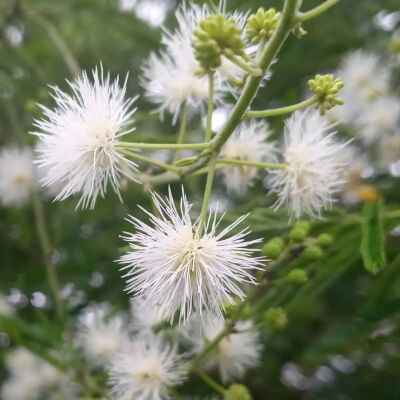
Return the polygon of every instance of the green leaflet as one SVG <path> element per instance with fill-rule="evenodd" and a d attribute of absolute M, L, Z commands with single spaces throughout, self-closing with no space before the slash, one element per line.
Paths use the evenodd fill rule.
<path fill-rule="evenodd" d="M 386 264 L 385 249 L 385 241 L 383 229 L 382 206 L 382 201 L 380 200 L 375 203 L 367 203 L 364 205 L 363 214 L 365 220 L 362 225 L 362 234 L 360 251 L 362 255 L 364 266 L 366 270 L 376 275 L 379 271 L 383 270 Z"/>

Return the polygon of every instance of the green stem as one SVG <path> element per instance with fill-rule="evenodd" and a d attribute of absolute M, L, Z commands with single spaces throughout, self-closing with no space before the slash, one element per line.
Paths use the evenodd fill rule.
<path fill-rule="evenodd" d="M 21 126 L 20 119 L 14 106 L 14 105 L 10 99 L 5 98 L 4 101 L 4 108 L 6 112 L 8 115 L 11 127 L 17 139 L 21 144 L 25 144 L 25 133 L 23 127 Z"/>
<path fill-rule="evenodd" d="M 80 75 L 81 69 L 76 59 L 68 45 L 52 23 L 40 14 L 34 9 L 24 3 L 23 7 L 20 1 L 19 3 L 21 8 L 25 16 L 30 19 L 44 30 L 48 35 L 51 40 L 55 46 L 59 51 L 62 57 L 72 76 L 76 77 Z"/>
<path fill-rule="evenodd" d="M 46 227 L 43 206 L 36 192 L 33 197 L 33 205 L 37 232 L 43 255 L 43 260 L 46 271 L 48 283 L 52 292 L 55 304 L 57 317 L 62 322 L 64 318 L 64 310 L 60 287 L 55 266 L 52 264 L 51 259 L 52 248 L 50 242 Z"/>
<path fill-rule="evenodd" d="M 223 395 L 226 393 L 226 389 L 218 383 L 205 373 L 199 369 L 194 369 L 193 372 L 194 372 L 206 383 L 216 391 Z"/>
<path fill-rule="evenodd" d="M 241 60 L 233 54 L 229 52 L 225 52 L 224 54 L 228 59 L 250 75 L 255 76 L 261 76 L 263 72 L 261 68 L 249 65 L 249 64 Z"/>
<path fill-rule="evenodd" d="M 249 111 L 245 113 L 244 118 L 260 118 L 264 117 L 277 116 L 294 112 L 294 111 L 302 109 L 308 107 L 313 104 L 314 104 L 319 100 L 316 96 L 296 104 L 290 106 L 273 109 L 256 111 Z"/>
<path fill-rule="evenodd" d="M 336 4 L 341 0 L 327 0 L 318 6 L 304 13 L 300 13 L 297 20 L 302 22 L 313 18 L 323 13 Z"/>
<path fill-rule="evenodd" d="M 209 169 L 208 167 L 204 167 L 204 168 L 199 169 L 194 172 L 188 176 L 196 176 L 203 175 L 208 173 Z M 215 168 L 215 170 L 219 170 L 225 167 L 223 166 L 225 165 L 217 165 Z"/>
<path fill-rule="evenodd" d="M 258 62 L 264 49 L 267 42 L 267 38 L 264 36 L 263 36 L 260 41 L 258 47 L 256 57 L 256 61 Z"/>
<path fill-rule="evenodd" d="M 219 12 L 218 8 L 217 8 L 212 0 L 206 0 L 207 4 L 213 13 L 218 14 Z"/>
<path fill-rule="evenodd" d="M 225 336 L 229 335 L 230 331 L 230 327 L 226 323 L 222 331 L 211 341 L 206 345 L 202 352 L 197 355 L 193 359 L 190 364 L 189 370 L 195 370 L 203 359 L 214 349 Z"/>
<path fill-rule="evenodd" d="M 208 75 L 209 75 L 209 99 L 208 103 L 207 120 L 207 124 L 205 138 L 205 142 L 209 142 L 211 140 L 212 134 L 212 117 L 214 101 L 214 71 L 210 71 Z"/>
<path fill-rule="evenodd" d="M 214 154 L 210 160 L 206 184 L 203 200 L 201 211 L 199 219 L 199 227 L 197 233 L 200 238 L 202 234 L 207 216 L 208 207 L 215 173 L 217 157 L 217 154 Z"/>
<path fill-rule="evenodd" d="M 189 107 L 188 102 L 185 102 L 183 107 L 181 124 L 177 140 L 177 144 L 182 144 L 183 142 L 186 131 L 188 116 Z M 174 156 L 173 161 L 174 162 L 176 162 L 179 158 L 180 149 L 177 149 Z"/>
<path fill-rule="evenodd" d="M 119 150 L 119 153 L 123 154 L 129 157 L 130 158 L 142 161 L 156 166 L 163 169 L 179 174 L 179 168 L 171 165 L 156 161 L 150 158 L 134 152 L 120 149 L 122 150 Z"/>
<path fill-rule="evenodd" d="M 272 169 L 284 169 L 287 167 L 283 164 L 276 164 L 257 162 L 248 161 L 232 159 L 218 159 L 217 162 L 219 164 L 223 164 L 241 166 L 246 166 L 263 168 Z"/>
<path fill-rule="evenodd" d="M 122 142 L 118 142 L 116 147 L 123 148 L 143 149 L 156 150 L 203 150 L 208 149 L 212 146 L 208 143 L 202 143 L 184 144 L 172 143 L 168 144 L 148 143 L 144 143 Z"/>

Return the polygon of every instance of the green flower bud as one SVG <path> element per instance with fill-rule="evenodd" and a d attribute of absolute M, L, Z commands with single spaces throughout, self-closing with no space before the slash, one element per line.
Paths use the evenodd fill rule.
<path fill-rule="evenodd" d="M 301 242 L 305 240 L 307 236 L 307 231 L 304 229 L 303 229 L 300 227 L 295 226 L 289 233 L 289 238 L 297 242 Z"/>
<path fill-rule="evenodd" d="M 268 40 L 273 34 L 275 30 L 280 19 L 280 13 L 273 8 L 266 10 L 262 7 L 257 10 L 255 14 L 250 15 L 247 21 L 246 30 L 246 37 L 254 43 L 258 43 L 264 38 Z"/>
<path fill-rule="evenodd" d="M 315 245 L 311 245 L 311 246 L 306 247 L 302 254 L 305 259 L 312 260 L 312 261 L 317 260 L 323 257 L 324 254 L 322 250 L 319 246 Z"/>
<path fill-rule="evenodd" d="M 282 238 L 277 237 L 270 240 L 264 245 L 262 249 L 262 253 L 266 256 L 272 259 L 277 259 L 280 255 L 282 251 L 284 246 L 284 242 Z"/>
<path fill-rule="evenodd" d="M 311 91 L 317 96 L 318 100 L 316 106 L 316 108 L 320 110 L 321 115 L 324 115 L 326 111 L 332 108 L 337 105 L 342 105 L 343 101 L 338 97 L 338 92 L 344 85 L 343 81 L 339 78 L 335 78 L 332 74 L 322 75 L 317 74 L 314 79 L 308 81 L 309 86 Z"/>
<path fill-rule="evenodd" d="M 196 58 L 204 69 L 214 69 L 220 66 L 221 62 L 221 56 L 224 52 L 236 55 L 243 55 L 245 45 L 241 37 L 242 30 L 237 27 L 234 17 L 227 18 L 222 14 L 211 14 L 201 21 L 199 28 L 194 31 L 194 37 L 192 44 Z"/>
<path fill-rule="evenodd" d="M 295 227 L 296 228 L 302 229 L 306 231 L 307 235 L 308 234 L 311 228 L 311 226 L 310 222 L 304 220 L 300 220 L 296 222 Z"/>
<path fill-rule="evenodd" d="M 224 395 L 224 400 L 252 400 L 252 396 L 251 396 L 250 392 L 246 386 L 241 384 L 233 384 L 229 386 Z"/>
<path fill-rule="evenodd" d="M 329 247 L 333 242 L 333 237 L 330 235 L 326 233 L 322 233 L 324 234 L 320 234 L 317 238 L 317 244 L 322 247 Z"/>
<path fill-rule="evenodd" d="M 275 307 L 277 308 L 271 308 L 265 312 L 264 317 L 265 322 L 267 323 L 269 328 L 274 332 L 282 330 L 287 324 L 288 320 L 287 315 L 284 309 L 280 307 Z"/>
<path fill-rule="evenodd" d="M 290 283 L 297 285 L 302 285 L 306 283 L 308 279 L 307 272 L 301 269 L 294 269 L 288 274 L 287 278 Z"/>
<path fill-rule="evenodd" d="M 35 101 L 36 100 L 30 99 L 25 102 L 25 109 L 28 113 L 33 114 L 37 114 L 39 110 L 40 110 Z"/>

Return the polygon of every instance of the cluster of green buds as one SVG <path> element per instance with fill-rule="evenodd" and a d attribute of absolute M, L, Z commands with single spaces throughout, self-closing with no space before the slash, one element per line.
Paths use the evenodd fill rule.
<path fill-rule="evenodd" d="M 228 57 L 236 55 L 245 56 L 244 48 L 245 44 L 242 38 L 242 29 L 237 27 L 235 19 L 232 17 L 227 18 L 221 13 L 208 15 L 205 19 L 200 22 L 199 28 L 194 31 L 194 38 L 192 42 L 196 59 L 198 60 L 203 69 L 210 70 L 218 68 L 221 64 L 221 56 L 224 55 Z"/>
<path fill-rule="evenodd" d="M 229 386 L 229 387 L 225 392 L 224 396 L 224 400 L 252 400 L 252 397 L 249 390 L 245 385 L 239 384 L 233 384 Z"/>
<path fill-rule="evenodd" d="M 265 321 L 267 325 L 269 330 L 273 333 L 279 332 L 285 328 L 288 322 L 288 320 L 286 312 L 283 308 L 279 307 L 275 307 L 268 309 L 264 314 L 264 321 Z"/>
<path fill-rule="evenodd" d="M 257 10 L 257 12 L 249 16 L 246 27 L 246 35 L 249 40 L 254 43 L 258 43 L 263 40 L 268 40 L 273 34 L 279 22 L 281 14 L 273 8 L 266 10 L 262 7 Z"/>
<path fill-rule="evenodd" d="M 315 78 L 308 81 L 309 87 L 312 92 L 316 95 L 317 99 L 316 108 L 320 110 L 321 115 L 324 115 L 326 111 L 332 108 L 337 105 L 342 105 L 344 101 L 339 98 L 338 93 L 341 88 L 343 88 L 344 84 L 340 78 L 336 78 L 331 74 L 322 75 L 318 74 Z"/>

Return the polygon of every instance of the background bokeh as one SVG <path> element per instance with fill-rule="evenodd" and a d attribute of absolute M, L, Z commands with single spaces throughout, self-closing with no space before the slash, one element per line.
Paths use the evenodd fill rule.
<path fill-rule="evenodd" d="M 262 373 L 247 378 L 257 399 L 292 400 L 296 399 L 367 400 L 400 398 L 400 317 L 400 231 L 395 229 L 400 220 L 385 223 L 388 265 L 384 272 L 373 278 L 364 270 L 359 252 L 360 234 L 358 226 L 337 222 L 344 211 L 336 210 L 326 220 L 313 225 L 313 233 L 330 232 L 336 239 L 323 263 L 311 266 L 320 279 L 301 290 L 292 307 L 292 318 L 286 331 L 268 339 L 265 349 Z M 0 0 L 0 146 L 11 143 L 34 143 L 35 137 L 28 134 L 34 118 L 41 115 L 36 103 L 52 105 L 46 85 L 68 86 L 64 80 L 72 78 L 73 60 L 68 68 L 64 58 L 70 51 L 80 68 L 90 69 L 101 63 L 114 76 L 129 73 L 128 94 L 142 94 L 139 83 L 140 69 L 145 58 L 159 47 L 162 24 L 173 28 L 176 2 L 163 0 L 23 0 L 19 8 L 14 0 Z M 128 184 L 123 191 L 124 204 L 112 193 L 98 201 L 94 210 L 75 211 L 76 199 L 52 203 L 50 198 L 45 199 L 47 220 L 54 250 L 52 257 L 57 267 L 70 314 L 75 316 L 89 301 L 108 301 L 118 308 L 127 308 L 128 300 L 118 267 L 113 261 L 118 258 L 122 244 L 119 234 L 129 226 L 124 220 L 128 213 L 142 215 L 136 204 L 150 207 L 147 194 L 140 185 Z M 307 87 L 307 80 L 316 74 L 334 70 L 347 52 L 361 47 L 387 55 L 388 42 L 400 24 L 399 0 L 343 0 L 327 13 L 304 25 L 308 33 L 302 40 L 290 37 L 273 68 L 273 79 L 259 92 L 255 109 L 291 104 L 301 99 Z M 31 208 L 0 208 L 0 288 L 19 309 L 18 315 L 34 329 L 43 329 L 39 321 L 51 319 L 51 305 Z M 212 200 L 230 204 L 230 219 L 248 210 L 254 211 L 248 221 L 254 233 L 267 239 L 290 229 L 285 212 L 271 212 L 260 182 L 239 201 L 227 197 L 225 190 L 218 184 Z M 167 117 L 162 123 L 151 111 L 153 106 L 140 97 L 136 117 L 137 131 L 131 135 L 145 141 L 173 140 L 176 129 Z M 385 203 L 392 204 L 399 201 L 399 178 L 374 176 L 370 181 L 384 193 Z M 282 1 L 228 0 L 228 9 L 253 10 L 261 5 L 281 7 Z M 193 201 L 200 200 L 203 190 L 202 177 L 185 181 Z M 0 333 L 0 362 L 11 343 L 7 335 Z M 195 117 L 190 121 L 193 134 L 200 130 L 202 122 Z M 276 118 L 271 122 L 274 132 L 282 129 L 282 119 Z M 304 7 L 310 8 L 320 1 L 303 0 Z M 291 266 L 304 266 L 305 260 L 294 260 Z M 355 204 L 349 212 L 357 213 L 362 206 Z M 6 373 L 0 366 L 0 383 Z M 60 52 L 59 36 L 64 57 Z M 179 184 L 172 188 L 179 192 Z"/>

